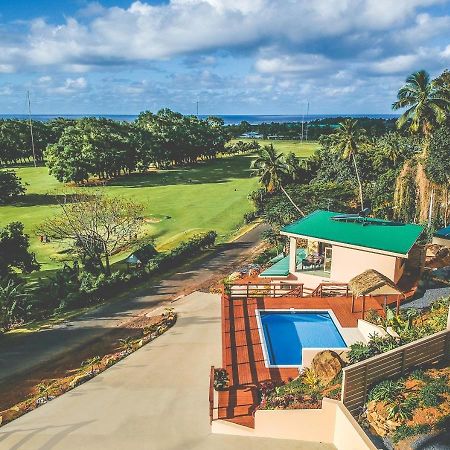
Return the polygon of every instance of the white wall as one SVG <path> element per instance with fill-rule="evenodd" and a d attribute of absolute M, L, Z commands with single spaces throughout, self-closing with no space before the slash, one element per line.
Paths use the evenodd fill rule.
<path fill-rule="evenodd" d="M 332 256 L 331 276 L 330 278 L 336 282 L 348 282 L 354 277 L 369 269 L 373 269 L 383 274 L 394 281 L 396 277 L 396 257 L 354 249 L 333 245 Z"/>
<path fill-rule="evenodd" d="M 376 450 L 376 449 L 359 425 L 340 401 L 324 398 L 321 409 L 275 410 L 256 410 L 255 415 L 255 429 L 240 426 L 223 420 L 212 421 L 212 433 L 282 439 L 286 439 L 334 444 L 337 450 Z"/>

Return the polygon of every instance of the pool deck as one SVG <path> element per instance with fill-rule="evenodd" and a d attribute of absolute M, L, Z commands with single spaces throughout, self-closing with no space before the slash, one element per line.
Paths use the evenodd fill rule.
<path fill-rule="evenodd" d="M 288 381 L 298 375 L 298 368 L 266 368 L 257 324 L 255 309 L 329 309 L 333 311 L 342 327 L 357 327 L 357 320 L 361 318 L 361 301 L 357 301 L 355 305 L 355 312 L 351 312 L 351 297 L 309 297 L 295 298 L 291 297 L 267 298 L 229 299 L 227 295 L 222 295 L 222 363 L 230 378 L 230 387 L 225 391 L 219 392 L 218 417 L 248 427 L 254 427 L 253 413 L 258 402 L 258 385 L 266 381 Z M 383 314 L 383 300 L 372 297 L 366 297 L 366 311 L 374 309 Z M 395 303 L 395 297 L 389 297 L 388 304 Z"/>

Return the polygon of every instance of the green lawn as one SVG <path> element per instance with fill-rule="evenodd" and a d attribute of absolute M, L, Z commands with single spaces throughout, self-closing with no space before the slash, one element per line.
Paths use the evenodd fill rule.
<path fill-rule="evenodd" d="M 308 157 L 313 155 L 315 151 L 320 147 L 317 141 L 302 142 L 298 140 L 273 140 L 255 139 L 261 146 L 268 145 L 272 143 L 277 151 L 285 153 L 293 152 L 296 156 L 301 157 Z M 231 142 L 235 142 L 240 140 L 244 142 L 252 142 L 254 139 L 248 139 L 244 138 L 242 139 L 236 139 Z"/>
<path fill-rule="evenodd" d="M 247 155 L 220 158 L 214 161 L 202 163 L 190 168 L 176 169 L 122 177 L 101 188 L 103 192 L 113 196 L 127 197 L 145 205 L 145 233 L 154 237 L 159 250 L 169 249 L 198 232 L 214 229 L 218 232 L 218 240 L 223 242 L 231 238 L 243 224 L 243 215 L 252 209 L 246 196 L 258 186 L 257 179 L 250 176 L 249 166 L 252 156 Z M 63 247 L 55 243 L 42 244 L 34 230 L 43 220 L 59 211 L 56 196 L 64 190 L 65 186 L 49 175 L 47 167 L 17 167 L 17 173 L 27 185 L 26 195 L 14 206 L 0 206 L 0 227 L 12 221 L 20 221 L 24 223 L 26 232 L 30 235 L 31 250 L 35 252 L 38 260 L 42 265 L 42 270 L 52 270 L 59 266 L 62 261 L 70 259 L 63 251 Z M 293 141 L 276 141 L 274 145 L 282 151 L 293 151 L 302 156 L 312 154 L 315 144 L 300 144 Z M 114 261 L 119 261 L 130 252 L 115 256 Z"/>

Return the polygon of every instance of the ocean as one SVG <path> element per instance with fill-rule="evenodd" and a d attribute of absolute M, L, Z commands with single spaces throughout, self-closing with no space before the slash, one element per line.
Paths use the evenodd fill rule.
<path fill-rule="evenodd" d="M 216 115 L 216 117 L 222 118 L 226 125 L 238 124 L 243 121 L 246 121 L 253 125 L 272 122 L 279 123 L 300 122 L 303 120 L 311 121 L 319 119 L 338 117 L 366 118 L 395 119 L 400 115 L 392 114 L 317 114 L 310 115 L 306 118 L 301 115 Z M 44 115 L 32 114 L 33 120 L 42 121 L 48 121 L 55 118 L 61 117 L 71 119 L 75 119 L 83 117 L 100 117 L 120 121 L 133 122 L 139 115 L 130 115 L 84 114 L 66 114 Z M 24 114 L 0 114 L 0 119 L 28 119 L 28 115 Z M 198 115 L 202 119 L 208 117 L 207 115 Z"/>

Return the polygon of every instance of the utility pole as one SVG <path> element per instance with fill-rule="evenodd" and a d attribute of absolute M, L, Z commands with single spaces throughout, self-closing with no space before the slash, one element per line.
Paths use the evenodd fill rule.
<path fill-rule="evenodd" d="M 29 115 L 29 122 L 31 138 L 32 151 L 34 164 L 34 167 L 37 167 L 34 142 L 33 130 L 31 114 L 31 109 L 30 94 L 28 90 L 27 92 L 28 107 Z"/>
<path fill-rule="evenodd" d="M 308 124 L 307 119 L 308 121 L 309 107 L 309 102 L 308 100 L 307 105 L 306 119 L 305 134 L 305 139 L 307 142 L 308 138 Z"/>
<path fill-rule="evenodd" d="M 196 114 L 198 120 L 199 114 L 199 102 L 197 99 L 196 104 Z"/>

